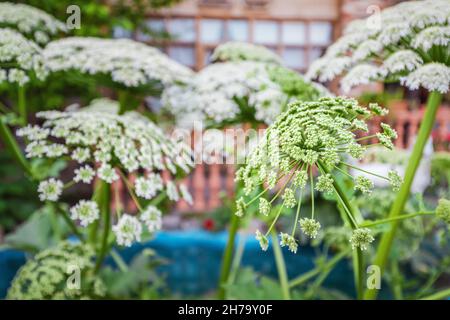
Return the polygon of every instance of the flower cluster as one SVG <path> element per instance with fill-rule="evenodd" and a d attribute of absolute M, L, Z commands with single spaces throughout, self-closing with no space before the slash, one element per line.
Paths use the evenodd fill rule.
<path fill-rule="evenodd" d="M 105 285 L 99 278 L 94 276 L 94 265 L 95 251 L 91 246 L 82 244 L 72 244 L 64 241 L 56 247 L 44 250 L 31 259 L 20 269 L 12 282 L 7 294 L 7 299 L 21 300 L 76 299 L 90 299 L 103 297 L 105 294 Z M 77 267 L 80 272 L 80 278 L 81 282 L 79 288 L 75 288 L 67 286 L 67 282 L 72 274 L 67 272 L 74 267 Z"/>
<path fill-rule="evenodd" d="M 281 65 L 281 58 L 271 50 L 263 46 L 253 44 L 244 42 L 227 42 L 218 46 L 217 46 L 212 54 L 211 59 L 212 62 L 227 62 L 250 61 L 269 63 Z"/>
<path fill-rule="evenodd" d="M 163 102 L 169 112 L 182 118 L 179 120 L 186 122 L 186 114 L 192 114 L 195 120 L 209 120 L 215 123 L 228 123 L 257 122 L 269 124 L 281 113 L 288 102 L 296 99 L 305 100 L 313 100 L 328 93 L 325 89 L 304 79 L 298 74 L 283 67 L 250 61 L 216 63 L 208 66 L 199 72 L 193 80 L 186 86 L 169 86 L 163 93 Z"/>
<path fill-rule="evenodd" d="M 357 20 L 349 24 L 341 38 L 328 48 L 324 56 L 313 63 L 310 67 L 307 76 L 312 79 L 317 78 L 322 82 L 331 80 L 342 73 L 346 73 L 341 82 L 342 89 L 347 92 L 354 86 L 368 83 L 372 81 L 398 81 L 413 91 L 421 86 L 430 91 L 447 92 L 450 84 L 450 70 L 447 57 L 449 48 L 450 30 L 448 24 L 450 13 L 450 7 L 447 0 L 424 0 L 422 1 L 407 1 L 383 10 L 377 18 L 379 23 L 372 18 L 364 20 Z"/>
<path fill-rule="evenodd" d="M 15 29 L 28 38 L 39 44 L 45 44 L 49 41 L 51 37 L 56 35 L 59 33 L 67 31 L 65 24 L 59 21 L 54 17 L 43 11 L 37 8 L 23 4 L 16 4 L 8 2 L 0 3 L 0 26 L 4 26 Z"/>
<path fill-rule="evenodd" d="M 133 195 L 147 199 L 151 199 L 161 192 L 166 192 L 169 198 L 175 201 L 182 197 L 188 202 L 193 202 L 185 185 L 178 186 L 170 180 L 162 178 L 162 171 L 166 170 L 175 176 L 179 173 L 188 173 L 193 165 L 189 147 L 182 142 L 166 137 L 162 131 L 145 117 L 133 112 L 117 115 L 118 103 L 105 99 L 93 101 L 92 105 L 78 110 L 64 112 L 56 111 L 41 112 L 36 115 L 45 121 L 42 126 L 30 125 L 17 131 L 17 135 L 26 137 L 29 142 L 26 148 L 26 157 L 61 158 L 76 161 L 80 165 L 74 170 L 73 181 L 63 182 L 54 178 L 41 182 L 38 189 L 41 201 L 57 201 L 64 189 L 76 183 L 92 183 L 96 177 L 110 184 L 122 177 Z M 86 226 L 99 218 L 99 210 L 95 202 L 83 200 L 70 209 L 72 219 L 79 220 L 82 226 Z M 132 224 L 135 218 L 124 214 L 114 229 L 119 243 L 129 245 L 132 239 L 140 240 L 136 233 L 141 229 Z M 160 215 L 152 207 L 142 211 L 142 221 L 151 232 L 161 227 Z M 136 178 L 133 187 L 126 177 L 126 173 L 133 173 Z"/>
<path fill-rule="evenodd" d="M 175 83 L 188 81 L 192 75 L 192 71 L 171 59 L 157 49 L 129 39 L 105 39 L 89 37 L 72 37 L 54 41 L 48 44 L 43 53 L 48 68 L 54 72 L 75 70 L 88 75 L 107 76 L 108 81 L 127 88 L 150 87 L 158 90 L 161 84 L 165 85 Z"/>
<path fill-rule="evenodd" d="M 374 184 L 362 175 L 354 177 L 345 169 L 361 170 L 355 165 L 348 163 L 347 158 L 360 159 L 370 144 L 359 144 L 375 135 L 366 135 L 358 137 L 357 133 L 369 131 L 365 121 L 387 111 L 372 103 L 368 109 L 359 105 L 355 99 L 325 97 L 315 102 L 299 102 L 290 104 L 288 110 L 279 116 L 275 122 L 268 128 L 260 144 L 252 152 L 248 158 L 245 166 L 239 169 L 236 175 L 236 179 L 243 182 L 245 195 L 248 196 L 260 187 L 265 186 L 264 190 L 247 203 L 243 197 L 237 200 L 237 215 L 242 216 L 248 206 L 259 198 L 261 213 L 267 217 L 274 203 L 279 198 L 283 199 L 271 227 L 267 232 L 271 230 L 284 208 L 293 208 L 297 206 L 295 222 L 291 235 L 282 233 L 281 244 L 289 247 L 291 251 L 296 251 L 296 242 L 294 238 L 297 223 L 306 235 L 312 238 L 316 237 L 320 228 L 320 223 L 314 219 L 314 204 L 310 218 L 303 218 L 299 220 L 302 194 L 309 179 L 311 198 L 314 202 L 314 190 L 328 194 L 334 194 L 339 203 L 346 209 L 346 213 L 353 229 L 359 230 L 352 241 L 354 246 L 364 250 L 371 241 L 371 237 L 360 230 L 351 209 L 341 196 L 336 180 L 336 174 L 341 174 L 353 179 L 355 189 L 369 194 Z M 383 125 L 383 131 L 378 134 L 379 143 L 389 147 L 396 135 L 394 130 L 387 125 Z M 373 175 L 390 181 L 396 189 L 402 179 L 392 171 L 387 178 L 376 174 Z M 266 244 L 265 235 L 257 234 L 263 248 Z M 271 189 L 275 189 L 276 193 L 271 200 L 267 200 Z M 319 177 L 314 178 L 316 171 Z M 361 171 L 367 174 L 371 172 Z"/>
<path fill-rule="evenodd" d="M 0 28 L 0 83 L 6 81 L 12 83 L 16 83 L 21 86 L 30 81 L 30 76 L 35 76 L 41 80 L 45 79 L 48 72 L 44 65 L 41 50 L 35 43 L 27 39 L 21 34 L 13 29 L 5 28 Z"/>

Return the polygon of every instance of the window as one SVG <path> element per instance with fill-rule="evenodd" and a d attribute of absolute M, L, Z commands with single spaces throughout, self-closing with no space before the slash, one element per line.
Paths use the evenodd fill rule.
<path fill-rule="evenodd" d="M 306 67 L 305 58 L 305 53 L 303 49 L 291 48 L 285 48 L 283 52 L 282 57 L 286 66 L 287 66 L 294 69 L 302 69 Z"/>
<path fill-rule="evenodd" d="M 195 52 L 194 47 L 176 46 L 171 46 L 168 51 L 169 51 L 169 56 L 180 63 L 190 67 L 194 67 L 196 65 L 195 56 Z"/>
<path fill-rule="evenodd" d="M 310 40 L 311 44 L 316 45 L 327 45 L 331 42 L 332 34 L 332 24 L 328 22 L 312 22 L 310 25 Z"/>
<path fill-rule="evenodd" d="M 254 26 L 254 42 L 262 44 L 270 44 L 274 45 L 278 43 L 278 24 L 274 21 L 265 21 L 259 20 L 261 21 L 255 21 Z"/>
<path fill-rule="evenodd" d="M 194 42 L 196 37 L 195 26 L 194 20 L 192 19 L 174 19 L 169 22 L 171 23 L 170 24 L 169 31 L 176 41 L 189 42 Z"/>
<path fill-rule="evenodd" d="M 205 49 L 203 53 L 203 66 L 205 66 L 209 64 L 210 64 L 211 60 L 211 58 L 213 51 L 212 49 Z"/>
<path fill-rule="evenodd" d="M 241 42 L 249 41 L 249 26 L 247 21 L 245 20 L 229 20 L 228 23 L 228 40 L 233 41 L 243 41 Z"/>
<path fill-rule="evenodd" d="M 113 28 L 113 37 L 116 38 L 131 38 L 132 34 L 130 30 L 124 28 L 119 26 L 117 26 Z"/>
<path fill-rule="evenodd" d="M 282 28 L 282 40 L 283 44 L 290 45 L 304 45 L 306 42 L 306 38 L 305 36 L 306 32 L 305 28 L 305 24 L 300 22 L 286 22 L 288 23 L 283 23 Z"/>
<path fill-rule="evenodd" d="M 149 41 L 153 39 L 158 38 L 158 34 L 161 34 L 167 31 L 163 19 L 150 19 L 145 22 L 145 29 L 148 29 L 143 31 L 138 30 L 136 37 L 138 41 Z M 157 36 L 156 37 L 152 37 L 152 33 L 153 33 Z"/>
<path fill-rule="evenodd" d="M 200 33 L 202 42 L 208 44 L 214 44 L 222 42 L 225 38 L 225 34 L 224 21 L 216 19 L 202 19 L 201 22 L 201 29 Z"/>

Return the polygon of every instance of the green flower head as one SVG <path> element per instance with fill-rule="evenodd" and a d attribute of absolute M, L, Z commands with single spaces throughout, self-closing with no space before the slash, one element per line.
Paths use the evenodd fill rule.
<path fill-rule="evenodd" d="M 245 164 L 237 173 L 237 180 L 242 181 L 247 195 L 251 195 L 257 186 L 264 185 L 269 186 L 256 197 L 262 197 L 260 201 L 260 210 L 263 215 L 270 210 L 269 203 L 280 202 L 281 208 L 271 225 L 275 224 L 281 213 L 288 211 L 283 209 L 296 209 L 297 217 L 292 227 L 292 235 L 294 235 L 300 213 L 302 196 L 307 182 L 311 187 L 309 193 L 313 200 L 315 190 L 320 193 L 336 195 L 336 199 L 345 209 L 346 214 L 353 215 L 336 189 L 338 184 L 337 175 L 342 175 L 354 179 L 354 188 L 364 193 L 370 193 L 373 187 L 373 182 L 365 176 L 369 174 L 389 181 L 397 189 L 402 182 L 397 173 L 390 172 L 388 178 L 356 167 L 359 161 L 347 162 L 349 158 L 358 160 L 364 157 L 364 151 L 372 146 L 363 142 L 373 138 L 373 134 L 360 135 L 367 130 L 367 120 L 384 113 L 384 109 L 374 105 L 367 108 L 360 106 L 356 100 L 342 97 L 325 97 L 313 102 L 298 102 L 290 104 L 289 109 L 280 115 L 273 124 L 269 126 L 259 144 L 250 154 Z M 314 218 L 314 206 L 312 206 L 311 218 L 300 219 L 300 226 L 305 234 L 314 238 L 321 226 Z M 378 140 L 374 145 L 382 144 L 391 147 L 395 131 L 384 123 Z M 293 248 L 298 245 L 292 237 L 282 232 L 282 243 Z M 242 197 L 237 203 L 238 212 L 241 216 L 245 210 L 245 201 Z M 358 170 L 364 172 L 364 176 L 353 174 Z M 275 194 L 271 200 L 265 200 L 270 193 Z M 360 244 L 353 247 L 365 247 L 362 240 Z M 350 220 L 355 221 L 354 216 L 348 216 Z"/>

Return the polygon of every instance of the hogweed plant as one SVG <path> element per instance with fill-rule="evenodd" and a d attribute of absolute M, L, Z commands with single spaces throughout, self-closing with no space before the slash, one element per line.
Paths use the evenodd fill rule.
<path fill-rule="evenodd" d="M 332 95 L 325 88 L 320 85 L 305 79 L 297 73 L 279 65 L 254 61 L 235 61 L 229 62 L 218 62 L 210 65 L 203 69 L 186 85 L 179 85 L 167 86 L 162 96 L 163 102 L 167 110 L 175 116 L 178 123 L 182 126 L 192 126 L 193 121 L 206 121 L 210 126 L 221 127 L 228 125 L 247 123 L 254 124 L 270 124 L 286 107 L 288 103 L 297 100 L 307 101 L 316 99 L 322 96 Z"/>
<path fill-rule="evenodd" d="M 64 241 L 53 247 L 40 252 L 22 266 L 13 280 L 7 294 L 7 299 L 12 300 L 46 300 L 53 299 L 57 300 L 76 299 L 97 299 L 105 297 L 106 286 L 100 278 L 95 276 L 95 251 L 91 245 L 79 243 L 75 244 Z"/>
<path fill-rule="evenodd" d="M 390 211 L 390 216 L 393 220 L 401 214 L 408 198 L 413 180 L 421 159 L 425 145 L 430 135 L 443 94 L 448 92 L 450 78 L 449 41 L 450 37 L 449 26 L 450 6 L 448 0 L 426 0 L 422 1 L 408 1 L 382 10 L 377 19 L 379 23 L 375 23 L 374 19 L 356 20 L 347 27 L 343 36 L 327 49 L 325 55 L 312 64 L 307 75 L 311 79 L 317 78 L 321 81 L 329 81 L 342 74 L 341 88 L 346 91 L 359 84 L 366 84 L 373 81 L 397 82 L 412 90 L 422 87 L 429 91 L 427 107 L 404 177 L 405 181 Z M 386 265 L 399 221 L 391 223 L 391 229 L 383 235 L 374 263 L 383 269 Z M 365 298 L 376 298 L 377 290 L 367 290 Z"/>
<path fill-rule="evenodd" d="M 315 218 L 314 211 L 314 191 L 335 195 L 346 214 L 345 220 L 354 230 L 350 240 L 354 249 L 365 250 L 374 239 L 369 230 L 360 226 L 360 216 L 356 213 L 339 186 L 336 176 L 343 175 L 352 179 L 354 183 L 354 189 L 370 195 L 374 183 L 364 175 L 351 176 L 346 169 L 352 168 L 366 174 L 371 173 L 348 163 L 349 158 L 362 159 L 366 150 L 375 145 L 381 145 L 387 148 L 393 148 L 392 139 L 396 139 L 396 132 L 387 125 L 383 125 L 383 131 L 376 134 L 378 142 L 373 144 L 360 144 L 365 140 L 373 137 L 373 135 L 358 137 L 356 132 L 368 132 L 366 121 L 375 116 L 385 114 L 386 110 L 374 104 L 367 109 L 359 105 L 355 99 L 337 98 L 322 98 L 315 102 L 297 102 L 289 105 L 289 110 L 282 114 L 266 131 L 265 135 L 259 145 L 249 156 L 246 164 L 236 174 L 236 179 L 244 184 L 245 197 L 249 195 L 258 187 L 263 185 L 265 189 L 255 197 L 246 201 L 244 197 L 238 199 L 236 215 L 243 216 L 248 206 L 255 201 L 259 201 L 259 212 L 264 216 L 268 216 L 277 200 L 281 200 L 281 206 L 277 209 L 277 213 L 266 233 L 257 232 L 257 237 L 263 250 L 267 249 L 268 241 L 267 237 L 274 227 L 283 210 L 296 208 L 296 215 L 291 233 L 281 233 L 281 246 L 286 246 L 295 254 L 298 246 L 295 236 L 298 226 L 305 235 L 314 239 L 322 226 Z M 302 194 L 308 182 L 310 187 L 312 210 L 309 216 L 301 216 L 301 206 Z M 393 171 L 386 177 L 373 174 L 390 182 L 395 191 L 399 188 L 402 179 Z M 271 190 L 277 191 L 269 201 Z M 314 177 L 317 171 L 318 176 Z"/>
<path fill-rule="evenodd" d="M 137 94 L 158 96 L 165 86 L 172 84 L 187 82 L 193 75 L 191 70 L 171 59 L 156 48 L 128 39 L 105 39 L 89 37 L 70 37 L 49 43 L 43 52 L 46 63 L 51 72 L 78 72 L 85 76 L 95 77 L 98 83 L 116 89 L 121 107 L 120 113 L 125 112 L 131 101 Z"/>
<path fill-rule="evenodd" d="M 111 229 L 115 235 L 116 241 L 119 245 L 129 246 L 136 241 L 140 241 L 143 230 L 152 233 L 161 228 L 161 212 L 156 206 L 165 196 L 174 202 L 182 198 L 191 203 L 192 199 L 185 185 L 177 186 L 173 180 L 189 172 L 192 165 L 189 147 L 182 142 L 169 138 L 155 125 L 145 117 L 135 112 L 128 112 L 122 115 L 118 114 L 119 107 L 117 103 L 109 100 L 102 99 L 93 102 L 91 106 L 72 111 L 49 111 L 37 113 L 37 117 L 44 120 L 43 125 L 29 125 L 17 131 L 17 135 L 25 137 L 29 142 L 25 150 L 27 158 L 64 159 L 78 164 L 69 180 L 63 182 L 61 178 L 52 178 L 40 182 L 38 190 L 41 201 L 55 202 L 59 200 L 65 190 L 77 184 L 96 185 L 93 199 L 82 199 L 70 209 L 70 218 L 66 212 L 61 212 L 76 235 L 81 235 L 74 223 L 79 223 L 85 230 L 89 229 L 95 244 L 95 234 L 101 220 L 103 224 L 103 234 L 99 250 L 97 268 L 105 256 L 110 239 L 109 234 Z M 116 220 L 111 228 L 112 216 L 110 211 L 111 185 L 121 179 L 139 211 L 137 215 L 132 215 L 122 212 L 120 204 L 116 206 Z M 163 179 L 162 171 L 170 172 L 173 179 Z M 130 173 L 136 177 L 133 183 L 127 178 Z"/>

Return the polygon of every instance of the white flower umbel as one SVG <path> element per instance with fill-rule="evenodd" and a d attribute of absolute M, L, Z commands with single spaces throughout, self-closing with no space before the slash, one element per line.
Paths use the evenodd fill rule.
<path fill-rule="evenodd" d="M 15 29 L 27 37 L 40 44 L 46 44 L 51 38 L 59 33 L 66 32 L 67 30 L 66 25 L 47 13 L 37 8 L 23 4 L 16 4 L 8 2 L 0 3 L 0 25 Z"/>
<path fill-rule="evenodd" d="M 176 117 L 180 117 L 179 122 L 185 120 L 187 114 L 196 114 L 196 120 L 207 120 L 215 124 L 229 124 L 247 122 L 257 122 L 270 124 L 283 109 L 289 100 L 314 100 L 323 95 L 327 95 L 327 91 L 306 80 L 300 75 L 281 66 L 251 61 L 216 63 L 208 66 L 199 72 L 189 84 L 184 86 L 172 86 L 165 89 L 162 98 L 165 108 Z"/>
<path fill-rule="evenodd" d="M 139 211 L 144 211 L 140 204 L 139 197 L 149 200 L 165 192 L 173 202 L 177 200 L 182 196 L 188 203 L 192 203 L 192 198 L 185 186 L 177 187 L 172 177 L 178 177 L 188 173 L 192 167 L 191 150 L 184 142 L 168 137 L 163 131 L 145 117 L 135 112 L 128 112 L 122 115 L 117 115 L 118 103 L 105 99 L 100 99 L 95 101 L 88 107 L 70 111 L 50 111 L 37 113 L 37 117 L 43 120 L 42 126 L 28 126 L 17 131 L 19 135 L 30 141 L 26 148 L 27 157 L 55 158 L 71 161 L 78 165 L 74 168 L 73 180 L 66 183 L 67 188 L 77 183 L 93 184 L 95 176 L 109 185 L 121 179 Z M 42 200 L 56 201 L 62 192 L 63 184 L 60 180 L 51 179 L 40 183 L 39 189 L 40 196 Z M 79 215 L 78 219 L 84 225 L 91 221 L 88 217 L 82 218 L 81 213 L 81 205 L 72 210 L 73 216 Z M 162 171 L 169 173 L 163 184 Z M 134 183 L 127 178 L 129 173 L 135 178 Z M 121 242 L 126 244 L 129 237 L 123 236 Z M 87 208 L 87 204 L 83 203 L 83 208 Z"/>
<path fill-rule="evenodd" d="M 75 220 L 79 220 L 81 225 L 85 227 L 87 226 L 99 218 L 99 209 L 97 203 L 94 201 L 80 200 L 76 205 L 70 208 L 71 219 Z"/>
<path fill-rule="evenodd" d="M 11 83 L 16 83 L 21 86 L 22 86 L 29 82 L 31 76 L 38 78 L 40 80 L 44 80 L 48 73 L 48 71 L 43 64 L 42 52 L 38 45 L 24 37 L 23 35 L 16 31 L 8 28 L 0 28 L 0 71 L 3 75 L 3 81 L 7 81 Z"/>
<path fill-rule="evenodd" d="M 120 218 L 117 224 L 112 227 L 112 229 L 116 237 L 116 240 L 119 245 L 126 246 L 130 246 L 136 241 L 140 241 L 142 232 L 142 226 L 140 221 L 135 217 L 125 213 Z"/>
<path fill-rule="evenodd" d="M 140 217 L 141 221 L 145 224 L 149 231 L 150 232 L 154 232 L 161 229 L 162 227 L 162 215 L 161 211 L 157 208 L 153 206 L 150 205 L 143 211 Z"/>
<path fill-rule="evenodd" d="M 344 35 L 328 48 L 324 56 L 311 64 L 307 74 L 310 79 L 317 79 L 322 82 L 329 81 L 338 76 L 347 74 L 342 81 L 343 90 L 348 91 L 354 86 L 367 83 L 369 81 L 399 81 L 409 89 L 414 90 L 422 86 L 428 90 L 434 90 L 444 93 L 448 92 L 449 84 L 447 75 L 449 64 L 448 56 L 450 33 L 449 25 L 450 7 L 448 0 L 423 0 L 421 1 L 407 1 L 385 9 L 381 11 L 377 19 L 358 20 L 351 23 L 344 31 Z M 367 68 L 359 68 L 359 65 L 369 65 L 380 68 L 376 77 L 368 77 L 369 73 Z M 356 75 L 354 70 L 360 71 Z M 363 76 L 361 70 L 366 71 Z"/>
<path fill-rule="evenodd" d="M 405 85 L 411 89 L 417 89 L 421 86 L 425 88 L 430 91 L 437 91 L 443 94 L 447 92 L 450 84 L 450 67 L 440 63 L 430 63 L 420 67 L 416 70 L 407 76 L 400 79 L 401 83 Z"/>
<path fill-rule="evenodd" d="M 211 57 L 211 61 L 216 62 L 225 62 L 252 61 L 277 64 L 282 64 L 282 59 L 275 53 L 269 49 L 263 46 L 253 44 L 244 42 L 227 42 L 216 47 L 213 52 Z"/>
<path fill-rule="evenodd" d="M 358 223 L 348 205 L 342 198 L 337 186 L 338 175 L 343 175 L 353 179 L 354 189 L 369 194 L 373 184 L 370 180 L 358 176 L 353 177 L 348 169 L 352 169 L 370 174 L 370 172 L 360 169 L 356 166 L 346 162 L 348 158 L 360 159 L 364 154 L 364 150 L 373 145 L 363 143 L 375 135 L 369 134 L 357 137 L 356 132 L 367 131 L 366 122 L 375 116 L 383 115 L 387 111 L 374 104 L 370 104 L 369 108 L 361 107 L 355 99 L 337 98 L 321 98 L 315 102 L 300 102 L 290 104 L 288 110 L 280 115 L 277 119 L 266 131 L 260 143 L 250 154 L 245 165 L 236 172 L 236 180 L 243 182 L 244 197 L 238 198 L 236 215 L 242 216 L 248 206 L 259 198 L 260 213 L 266 216 L 277 201 L 281 204 L 265 236 L 267 236 L 284 210 L 293 209 L 297 212 L 291 234 L 282 233 L 282 244 L 287 246 L 295 253 L 297 244 L 294 237 L 298 222 L 304 234 L 312 238 L 316 237 L 321 225 L 314 218 L 314 205 L 312 207 L 311 218 L 299 218 L 303 191 L 309 179 L 311 201 L 314 202 L 314 190 L 321 193 L 335 195 L 338 201 L 343 207 L 354 229 L 358 229 Z M 378 133 L 377 137 L 386 143 L 396 137 L 396 132 L 387 125 L 383 124 L 383 131 Z M 391 182 L 394 189 L 398 188 L 401 181 L 398 175 L 390 172 L 387 178 L 374 173 L 373 175 Z M 268 186 L 262 191 L 256 196 L 246 202 L 246 198 L 257 191 L 259 186 Z M 274 194 L 271 200 L 266 200 L 270 194 Z M 314 177 L 314 171 L 318 172 L 318 176 Z M 260 234 L 259 239 L 263 239 Z"/>
<path fill-rule="evenodd" d="M 123 87 L 128 88 L 148 87 L 159 90 L 161 85 L 166 85 L 181 82 L 187 82 L 194 75 L 190 69 L 174 61 L 157 49 L 129 39 L 106 39 L 87 37 L 73 37 L 55 41 L 48 44 L 43 53 L 48 68 L 54 72 L 75 70 L 87 75 L 108 76 L 109 80 Z"/>
<path fill-rule="evenodd" d="M 54 178 L 50 178 L 50 179 L 43 181 L 40 182 L 38 188 L 39 197 L 41 201 L 50 201 L 54 202 L 58 201 L 59 198 L 62 193 L 64 187 L 63 182 Z"/>

